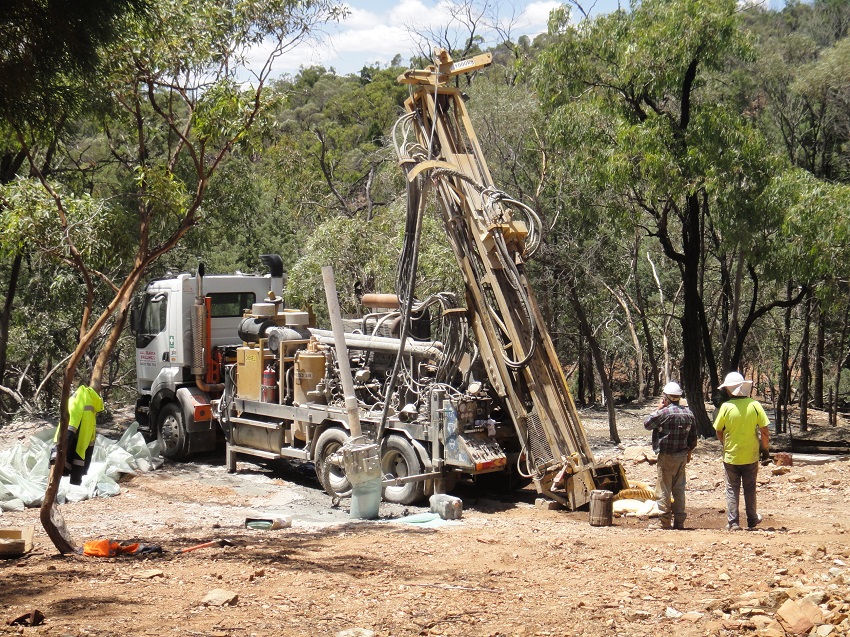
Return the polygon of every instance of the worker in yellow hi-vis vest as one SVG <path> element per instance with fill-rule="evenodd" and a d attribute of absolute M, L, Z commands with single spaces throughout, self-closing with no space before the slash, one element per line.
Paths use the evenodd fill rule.
<path fill-rule="evenodd" d="M 96 435 L 96 414 L 102 411 L 104 407 L 103 400 L 95 390 L 85 385 L 80 385 L 76 391 L 69 399 L 68 407 L 69 415 L 69 425 L 67 435 L 67 449 L 65 465 L 62 475 L 69 476 L 71 484 L 80 485 L 91 463 Z M 55 463 L 56 449 L 55 443 L 51 459 L 51 464 Z M 58 426 L 53 442 L 58 443 Z"/>

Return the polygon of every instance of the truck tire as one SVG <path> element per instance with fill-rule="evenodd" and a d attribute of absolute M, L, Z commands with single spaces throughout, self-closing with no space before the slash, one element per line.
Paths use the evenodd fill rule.
<path fill-rule="evenodd" d="M 422 473 L 423 469 L 415 451 L 406 438 L 398 435 L 389 435 L 383 447 L 381 462 L 381 468 L 384 478 L 390 478 L 405 477 Z M 383 499 L 388 502 L 406 505 L 413 504 L 425 498 L 425 481 L 415 481 L 396 486 L 390 484 L 383 489 Z"/>
<path fill-rule="evenodd" d="M 338 428 L 325 429 L 319 437 L 316 443 L 314 464 L 319 482 L 327 493 L 333 497 L 346 497 L 350 496 L 352 488 L 350 483 L 345 475 L 344 469 L 332 463 L 326 462 L 327 457 L 340 450 L 345 443 L 349 441 L 350 437 L 346 431 Z"/>
<path fill-rule="evenodd" d="M 188 437 L 183 420 L 183 416 L 180 407 L 177 403 L 169 402 L 164 405 L 159 412 L 157 424 L 157 438 L 162 456 L 171 460 L 184 460 L 188 455 Z"/>

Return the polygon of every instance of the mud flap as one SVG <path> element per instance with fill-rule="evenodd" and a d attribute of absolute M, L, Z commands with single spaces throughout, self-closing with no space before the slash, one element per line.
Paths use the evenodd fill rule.
<path fill-rule="evenodd" d="M 414 439 L 409 439 L 413 448 L 417 455 L 426 473 L 433 471 L 433 463 L 426 448 L 418 441 Z M 434 480 L 429 478 L 425 482 L 424 486 L 426 495 L 431 495 L 434 491 Z"/>
<path fill-rule="evenodd" d="M 212 417 L 212 406 L 208 395 L 196 387 L 185 387 L 177 390 L 176 397 L 181 408 L 184 426 L 186 430 L 189 446 L 189 452 L 194 453 L 214 450 L 216 445 L 216 435 L 215 422 Z"/>

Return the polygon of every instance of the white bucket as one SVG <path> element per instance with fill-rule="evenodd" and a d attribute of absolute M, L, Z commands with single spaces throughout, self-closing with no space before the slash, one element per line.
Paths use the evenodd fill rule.
<path fill-rule="evenodd" d="M 379 445 L 371 444 L 352 444 L 342 447 L 343 462 L 347 477 L 352 486 L 350 517 L 358 519 L 374 519 L 378 518 L 381 495 L 381 487 L 382 477 L 378 455 Z"/>

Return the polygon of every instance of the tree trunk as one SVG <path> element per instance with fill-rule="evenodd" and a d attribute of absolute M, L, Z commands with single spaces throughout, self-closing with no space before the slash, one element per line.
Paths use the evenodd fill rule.
<path fill-rule="evenodd" d="M 696 419 L 698 433 L 704 437 L 711 437 L 715 435 L 711 420 L 706 410 L 703 388 L 703 321 L 700 317 L 704 315 L 699 288 L 701 239 L 699 205 L 696 195 L 688 196 L 687 211 L 683 228 L 683 250 L 684 256 L 682 265 L 683 285 L 683 311 L 681 320 L 683 345 L 682 378 L 689 406 Z"/>
<path fill-rule="evenodd" d="M 90 386 L 101 394 L 102 386 L 102 382 L 104 371 L 120 338 L 125 326 L 128 314 L 129 302 L 132 295 L 132 288 L 127 288 L 126 298 L 122 298 L 115 314 L 115 322 L 105 343 L 101 349 L 96 359 L 91 375 Z"/>
<path fill-rule="evenodd" d="M 10 323 L 13 306 L 13 302 L 20 273 L 22 259 L 22 255 L 19 250 L 13 258 L 12 265 L 10 270 L 6 297 L 4 303 L 2 314 L 0 314 L 0 385 L 5 385 L 5 375 L 7 360 L 7 353 Z M 0 398 L 0 420 L 4 411 L 2 407 L 2 398 Z"/>
<path fill-rule="evenodd" d="M 624 311 L 626 319 L 626 323 L 635 351 L 635 362 L 637 393 L 636 397 L 644 396 L 645 392 L 644 367 L 643 358 L 643 351 L 625 293 L 621 290 L 615 290 L 606 285 L 606 287 Z"/>
<path fill-rule="evenodd" d="M 584 356 L 583 360 L 585 377 L 585 401 L 586 405 L 592 405 L 596 403 L 596 378 L 595 367 L 592 353 L 589 348 L 584 351 Z"/>
<path fill-rule="evenodd" d="M 682 381 L 690 408 L 696 418 L 698 433 L 704 437 L 710 437 L 714 435 L 714 428 L 706 410 L 702 382 L 703 382 L 701 348 L 701 341 L 698 336 L 700 331 L 699 322 L 693 309 L 695 301 L 692 297 L 696 295 L 695 281 L 688 281 L 689 276 L 686 269 L 684 295 L 684 309 L 681 321 L 683 340 Z"/>
<path fill-rule="evenodd" d="M 807 420 L 808 414 L 809 390 L 810 380 L 810 359 L 809 355 L 810 341 L 810 332 L 812 301 L 812 297 L 811 292 L 807 292 L 804 308 L 804 325 L 801 348 L 801 364 L 800 391 L 800 406 L 799 410 L 800 428 L 801 432 L 808 432 L 808 424 Z"/>
<path fill-rule="evenodd" d="M 580 333 L 578 340 L 578 371 L 577 386 L 578 402 L 581 407 L 585 407 L 587 403 L 585 399 L 585 361 L 584 338 Z"/>
<path fill-rule="evenodd" d="M 635 289 L 635 302 L 638 312 L 638 320 L 640 324 L 644 339 L 651 378 L 645 384 L 641 398 L 646 398 L 650 395 L 656 396 L 660 393 L 658 360 L 654 348 L 654 344 L 646 315 L 645 305 L 637 265 L 640 254 L 641 238 L 640 231 L 636 230 L 632 262 L 632 273 Z"/>
<path fill-rule="evenodd" d="M 659 383 L 666 383 L 670 381 L 672 373 L 668 340 L 667 336 L 670 323 L 672 316 L 672 308 L 670 313 L 667 313 L 661 333 L 661 337 L 663 357 L 663 376 L 659 379 Z M 660 305 L 663 309 L 664 301 L 663 289 L 654 264 L 648 252 L 647 257 L 650 264 L 659 295 Z M 660 393 L 660 388 L 656 387 L 656 395 Z M 675 298 L 673 304 L 675 307 Z"/>
<path fill-rule="evenodd" d="M 845 346 L 845 340 L 847 336 L 850 319 L 850 303 L 848 303 L 845 308 L 838 347 L 837 355 L 834 367 L 834 382 L 830 392 L 832 396 L 830 403 L 830 425 L 837 425 L 837 419 L 839 395 L 842 371 L 845 360 L 845 353 L 847 349 Z"/>
<path fill-rule="evenodd" d="M 703 369 L 704 374 L 708 376 L 709 390 L 710 394 L 714 393 L 721 382 L 718 376 L 718 369 L 712 346 L 712 335 L 702 298 L 701 292 L 697 298 L 697 318 L 703 339 L 702 353 L 704 362 Z M 715 435 L 712 427 L 711 436 Z M 703 394 L 701 385 L 701 394 Z"/>
<path fill-rule="evenodd" d="M 580 328 L 588 343 L 595 363 L 608 413 L 610 440 L 615 443 L 620 442 L 616 421 L 616 411 L 612 393 L 601 350 L 589 324 L 574 285 L 567 284 L 568 297 L 579 322 Z"/>
<path fill-rule="evenodd" d="M 813 383 L 813 393 L 812 398 L 814 407 L 822 410 L 824 407 L 824 364 L 826 331 L 825 324 L 825 317 L 822 304 L 815 298 L 814 303 L 817 321 Z"/>
<path fill-rule="evenodd" d="M 776 433 L 783 433 L 787 431 L 788 421 L 788 404 L 790 393 L 790 341 L 791 319 L 791 306 L 785 307 L 782 341 L 782 354 L 780 364 L 780 378 L 777 402 L 775 411 L 776 417 L 776 423 L 775 427 Z M 786 291 L 786 298 L 790 299 L 792 291 L 792 282 L 788 280 Z"/>
<path fill-rule="evenodd" d="M 732 297 L 730 300 L 730 308 L 729 317 L 721 353 L 721 369 L 724 373 L 733 369 L 730 365 L 731 361 L 731 353 L 739 323 L 739 311 L 741 299 L 741 290 L 744 268 L 744 263 L 745 259 L 743 253 L 737 255 L 738 261 L 735 273 L 734 285 L 731 286 Z"/>
<path fill-rule="evenodd" d="M 66 436 L 69 424 L 68 402 L 70 395 L 75 371 L 88 343 L 80 342 L 69 361 L 64 375 L 60 400 L 60 414 L 58 431 L 57 456 L 49 475 L 48 482 L 40 510 L 40 519 L 43 527 L 56 548 L 62 554 L 74 553 L 77 547 L 66 527 L 62 515 L 55 503 L 63 472 L 68 449 Z"/>

